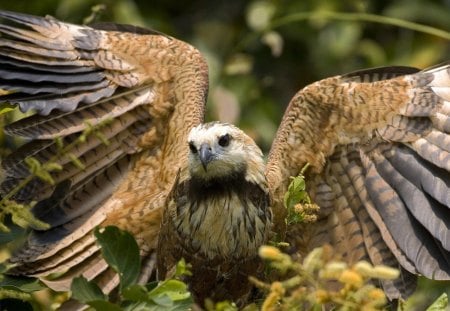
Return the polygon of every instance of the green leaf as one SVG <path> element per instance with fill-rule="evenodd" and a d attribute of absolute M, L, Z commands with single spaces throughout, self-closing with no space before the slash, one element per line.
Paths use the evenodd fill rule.
<path fill-rule="evenodd" d="M 288 225 L 300 223 L 306 221 L 305 213 L 300 211 L 296 209 L 296 204 L 311 204 L 311 200 L 306 190 L 306 184 L 305 180 L 304 173 L 310 165 L 306 164 L 301 171 L 297 177 L 292 177 L 292 180 L 288 187 L 288 189 L 284 196 L 284 204 L 287 211 L 286 224 Z M 308 219 L 312 219 L 309 216 Z"/>
<path fill-rule="evenodd" d="M 183 258 L 177 263 L 176 268 L 175 276 L 181 276 L 186 275 L 191 276 L 192 274 L 191 270 L 190 272 L 191 266 L 188 262 L 187 264 L 184 258 Z"/>
<path fill-rule="evenodd" d="M 159 308 L 159 307 L 155 305 L 145 301 L 139 301 L 127 305 L 124 308 L 125 311 L 142 311 L 157 310 L 154 308 Z"/>
<path fill-rule="evenodd" d="M 54 140 L 56 145 L 59 152 L 64 148 L 64 141 L 62 137 L 56 137 Z"/>
<path fill-rule="evenodd" d="M 12 222 L 19 226 L 23 228 L 27 228 L 29 226 L 33 228 L 33 229 L 44 230 L 49 228 L 49 225 L 45 223 L 34 217 L 34 216 L 30 210 L 34 205 L 34 201 L 27 205 L 19 204 L 13 201 L 9 201 L 3 206 L 4 210 L 11 214 L 11 218 Z"/>
<path fill-rule="evenodd" d="M 58 163 L 54 162 L 47 162 L 49 163 L 45 163 L 43 167 L 45 167 L 43 168 L 49 172 L 56 171 L 62 171 L 63 167 L 63 166 Z"/>
<path fill-rule="evenodd" d="M 163 306 L 146 302 L 136 302 L 125 307 L 124 308 L 125 311 L 181 311 L 192 310 L 192 302 L 190 301 L 184 300 L 186 301 L 181 301 L 174 303 L 170 306 Z"/>
<path fill-rule="evenodd" d="M 120 282 L 120 289 L 121 291 L 137 281 L 140 271 L 140 259 L 139 248 L 133 236 L 129 233 L 113 226 L 109 226 L 104 228 L 96 228 L 95 233 L 98 242 L 101 246 L 103 256 L 107 263 L 119 274 Z"/>
<path fill-rule="evenodd" d="M 115 304 L 108 301 L 102 300 L 94 300 L 96 301 L 91 301 L 87 303 L 88 305 L 92 307 L 97 311 L 122 311 L 123 309 L 119 306 Z"/>
<path fill-rule="evenodd" d="M 107 297 L 98 286 L 98 285 L 93 282 L 88 281 L 85 277 L 81 276 L 73 279 L 71 286 L 72 296 L 75 299 L 83 303 L 88 303 L 94 301 L 103 300 L 107 300 Z"/>
<path fill-rule="evenodd" d="M 136 284 L 128 287 L 123 290 L 122 295 L 124 299 L 134 301 L 148 301 L 148 292 L 146 287 L 141 285 Z"/>
<path fill-rule="evenodd" d="M 152 290 L 158 286 L 160 282 L 156 281 L 152 281 L 148 283 L 145 286 L 145 287 L 147 291 L 147 292 Z"/>
<path fill-rule="evenodd" d="M 85 165 L 80 161 L 80 159 L 73 154 L 71 153 L 67 153 L 67 155 L 70 159 L 70 160 L 74 166 L 75 166 L 81 170 L 83 170 L 85 169 Z"/>
<path fill-rule="evenodd" d="M 153 300 L 158 302 L 165 303 L 163 296 L 167 296 L 173 301 L 177 301 L 186 299 L 190 297 L 190 293 L 187 289 L 187 285 L 181 281 L 172 279 L 161 282 L 159 286 L 149 292 L 148 296 Z"/>
<path fill-rule="evenodd" d="M 169 280 L 161 282 L 148 293 L 146 286 L 137 285 L 133 285 L 125 289 L 122 294 L 123 298 L 134 302 L 126 306 L 125 310 L 129 311 L 146 310 L 164 311 L 169 310 L 188 310 L 192 305 L 191 293 L 187 292 L 187 287 L 183 282 L 176 280 Z"/>
<path fill-rule="evenodd" d="M 299 176 L 292 178 L 292 180 L 285 195 L 284 199 L 286 208 L 291 209 L 296 204 L 301 202 L 308 197 L 305 191 L 306 186 L 304 178 L 301 174 Z"/>
<path fill-rule="evenodd" d="M 162 295 L 154 297 L 153 296 L 152 302 L 157 305 L 166 308 L 168 308 L 174 305 L 175 302 L 168 296 L 166 294 L 162 294 Z"/>
<path fill-rule="evenodd" d="M 2 275 L 4 276 L 0 282 L 0 287 L 3 288 L 13 289 L 28 293 L 31 292 L 37 291 L 47 288 L 41 284 L 38 279 L 34 278 L 24 277 L 19 277 L 6 275 Z"/>
<path fill-rule="evenodd" d="M 443 311 L 447 310 L 448 304 L 448 297 L 446 293 L 443 293 L 432 305 L 428 307 L 426 311 Z"/>
<path fill-rule="evenodd" d="M 214 305 L 214 310 L 217 311 L 236 311 L 240 310 L 231 302 L 227 301 L 221 301 L 223 302 L 219 302 Z M 258 310 L 257 307 L 256 310 Z"/>
<path fill-rule="evenodd" d="M 110 141 L 108 139 L 102 132 L 98 131 L 97 132 L 96 130 L 95 135 L 105 146 L 109 146 L 110 145 Z"/>
<path fill-rule="evenodd" d="M 11 111 L 15 109 L 15 106 L 7 103 L 4 103 L 0 104 L 0 115 L 4 114 Z M 3 89 L 2 91 L 0 88 L 0 96 L 6 94 L 2 94 Z"/>

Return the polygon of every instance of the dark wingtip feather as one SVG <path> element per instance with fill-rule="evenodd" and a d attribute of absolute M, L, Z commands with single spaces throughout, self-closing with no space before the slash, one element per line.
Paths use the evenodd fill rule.
<path fill-rule="evenodd" d="M 366 155 L 362 155 L 364 166 L 367 172 L 365 183 L 371 198 L 396 242 L 409 259 L 414 262 L 419 272 L 429 278 L 446 279 L 450 279 L 450 264 L 442 252 L 437 246 L 434 238 L 410 213 L 397 192 L 387 183 L 385 179 L 387 172 L 380 165 L 380 163 L 386 164 L 387 160 L 380 158 L 374 160 Z M 371 154 L 372 157 L 377 154 Z"/>

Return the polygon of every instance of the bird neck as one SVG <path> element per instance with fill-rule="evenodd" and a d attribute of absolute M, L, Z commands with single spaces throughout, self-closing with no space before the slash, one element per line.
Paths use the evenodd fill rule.
<path fill-rule="evenodd" d="M 245 171 L 231 176 L 205 180 L 191 177 L 178 184 L 176 189 L 177 195 L 174 207 L 172 220 L 185 248 L 208 260 L 220 258 L 239 258 L 256 256 L 258 248 L 267 241 L 268 233 L 270 229 L 271 217 L 268 192 L 264 182 L 261 186 L 246 180 Z"/>
<path fill-rule="evenodd" d="M 201 194 L 214 195 L 218 192 L 226 191 L 234 191 L 238 189 L 242 184 L 246 182 L 245 177 L 245 169 L 225 176 L 213 176 L 206 179 L 202 177 L 192 176 L 190 180 L 190 187 L 193 194 Z"/>

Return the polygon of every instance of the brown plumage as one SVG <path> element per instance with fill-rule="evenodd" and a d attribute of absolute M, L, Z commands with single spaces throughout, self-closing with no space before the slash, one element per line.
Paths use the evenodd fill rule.
<path fill-rule="evenodd" d="M 13 92 L 0 96 L 0 101 L 16 104 L 24 111 L 35 110 L 37 114 L 7 126 L 6 133 L 27 137 L 31 141 L 2 161 L 5 178 L 0 186 L 4 194 L 29 174 L 23 158 L 33 156 L 44 162 L 58 151 L 53 138 L 61 137 L 67 145 L 88 126 L 85 120 L 94 125 L 108 119 L 113 121 L 99 130 L 111 143 L 105 147 L 94 134 L 71 151 L 85 164 L 85 170 L 75 167 L 65 155 L 56 160 L 65 168 L 54 175 L 56 186 L 50 186 L 36 179 L 14 197 L 19 201 L 39 200 L 33 212 L 52 227 L 46 231 L 32 231 L 24 247 L 10 260 L 18 265 L 10 272 L 41 277 L 50 273 L 67 270 L 66 275 L 47 283 L 58 291 L 67 289 L 73 277 L 80 274 L 96 280 L 107 293 L 117 285 L 117 280 L 101 258 L 92 234 L 94 226 L 114 224 L 133 233 L 137 240 L 145 263 L 141 279 L 143 283 L 154 270 L 153 257 L 159 240 L 169 239 L 173 244 L 159 243 L 159 274 L 165 277 L 181 252 L 188 257 L 211 284 L 220 283 L 218 270 L 229 272 L 229 264 L 235 264 L 231 273 L 236 278 L 226 279 L 225 292 L 211 291 L 212 296 L 237 298 L 232 283 L 255 270 L 247 271 L 242 261 L 255 259 L 255 248 L 267 237 L 254 244 L 241 244 L 243 251 L 230 260 L 224 247 L 215 248 L 200 238 L 186 235 L 206 220 L 225 224 L 225 219 L 201 218 L 196 223 L 182 215 L 194 214 L 190 206 L 209 207 L 210 195 L 196 190 L 206 186 L 189 171 L 188 135 L 193 128 L 202 123 L 207 90 L 207 66 L 199 52 L 188 44 L 156 32 L 118 26 L 111 30 L 72 25 L 51 19 L 1 11 L 0 16 L 14 25 L 0 24 L 0 89 Z M 303 254 L 314 247 L 327 243 L 334 245 L 336 252 L 349 262 L 366 259 L 376 264 L 385 264 L 402 269 L 402 278 L 381 284 L 391 299 L 409 294 L 417 273 L 436 279 L 450 279 L 450 236 L 448 210 L 450 204 L 450 68 L 448 64 L 421 71 L 403 66 L 367 70 L 321 80 L 304 88 L 291 100 L 272 146 L 265 172 L 273 217 L 273 230 L 286 238 Z M 312 164 L 307 175 L 308 192 L 321 209 L 316 223 L 285 228 L 283 198 L 291 176 L 296 176 L 306 163 Z M 216 183 L 217 191 L 242 198 L 236 206 L 242 211 L 247 203 L 267 200 L 263 176 L 242 189 L 233 188 L 228 178 Z M 211 273 L 201 269 L 201 262 L 212 262 L 216 253 L 221 258 Z M 236 247 L 237 236 L 248 240 L 248 229 L 229 233 Z M 193 290 L 201 301 L 203 289 L 192 283 Z M 235 267 L 243 267 L 243 274 L 235 273 Z M 253 158 L 247 155 L 244 162 L 248 164 Z M 240 219 L 239 214 L 227 220 Z M 167 266 L 160 262 L 167 257 Z"/>
<path fill-rule="evenodd" d="M 250 292 L 251 286 L 247 276 L 257 275 L 261 266 L 257 253 L 259 247 L 267 242 L 271 225 L 271 215 L 268 189 L 264 171 L 265 167 L 262 157 L 262 153 L 250 137 L 232 125 L 217 123 L 207 123 L 194 128 L 188 138 L 190 149 L 187 165 L 183 165 L 172 190 L 168 196 L 160 233 L 157 252 L 158 256 L 158 277 L 163 279 L 173 274 L 176 263 L 183 258 L 192 265 L 192 277 L 186 278 L 196 299 L 201 303 L 208 297 L 216 301 L 231 300 L 242 304 Z"/>

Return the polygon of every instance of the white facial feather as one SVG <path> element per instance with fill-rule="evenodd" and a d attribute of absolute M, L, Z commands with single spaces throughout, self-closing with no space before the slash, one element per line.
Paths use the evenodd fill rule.
<path fill-rule="evenodd" d="M 256 183 L 265 180 L 264 175 L 264 168 L 263 155 L 260 149 L 251 138 L 238 128 L 230 124 L 214 122 L 212 123 L 202 124 L 192 129 L 188 137 L 188 142 L 196 148 L 197 152 L 189 151 L 189 169 L 192 176 L 200 177 L 206 180 L 217 177 L 224 177 L 235 173 L 244 168 L 247 170 L 246 179 Z M 203 166 L 200 159 L 198 150 L 202 144 L 209 144 L 214 159 L 207 164 L 206 171 Z M 228 134 L 230 138 L 229 146 L 220 146 L 219 139 L 223 136 Z"/>

